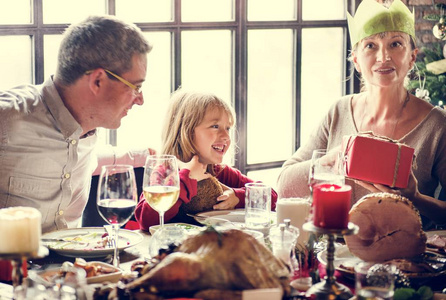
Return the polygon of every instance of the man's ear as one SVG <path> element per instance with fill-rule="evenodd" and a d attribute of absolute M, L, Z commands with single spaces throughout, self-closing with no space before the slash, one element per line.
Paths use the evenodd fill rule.
<path fill-rule="evenodd" d="M 88 81 L 88 85 L 91 91 L 95 94 L 99 93 L 100 89 L 102 86 L 104 78 L 106 75 L 101 69 L 97 69 L 97 70 L 92 71 L 92 73 L 88 75 L 89 77 Z"/>

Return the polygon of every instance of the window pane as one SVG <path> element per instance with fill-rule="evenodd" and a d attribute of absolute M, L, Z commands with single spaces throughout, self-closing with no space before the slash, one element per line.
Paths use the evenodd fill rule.
<path fill-rule="evenodd" d="M 200 22 L 209 21 L 213 22 L 224 21 L 233 21 L 233 0 L 182 0 L 181 4 L 182 16 L 182 22 Z"/>
<path fill-rule="evenodd" d="M 106 13 L 106 0 L 78 0 L 74 1 L 68 0 L 42 0 L 43 6 L 43 23 L 48 24 L 55 24 L 76 23 L 84 19 L 90 15 L 102 15 Z M 68 13 L 60 13 L 62 12 L 70 12 Z"/>
<path fill-rule="evenodd" d="M 293 32 L 289 29 L 281 29 L 279 30 L 249 30 L 248 35 L 248 94 L 247 117 L 247 160 L 249 164 L 272 161 L 285 160 L 292 154 L 292 135 L 293 69 Z"/>
<path fill-rule="evenodd" d="M 248 18 L 249 21 L 269 21 L 292 20 L 296 20 L 297 10 L 296 0 L 277 0 L 273 1 L 269 0 L 247 0 L 247 4 Z"/>
<path fill-rule="evenodd" d="M 62 35 L 45 35 L 44 38 L 44 71 L 45 81 L 51 75 L 55 73 L 57 65 L 57 60 L 60 43 L 62 39 Z"/>
<path fill-rule="evenodd" d="M 210 91 L 223 99 L 229 103 L 232 103 L 231 91 L 232 73 L 232 43 L 231 32 L 228 30 L 213 30 L 211 31 L 184 31 L 182 34 L 182 55 L 181 59 L 182 63 L 182 86 L 186 89 L 192 89 L 202 91 Z"/>
<path fill-rule="evenodd" d="M 170 95 L 171 69 L 171 36 L 169 32 L 151 32 L 145 34 L 148 39 L 154 46 L 152 50 L 148 55 L 148 60 L 146 81 L 143 85 L 144 105 L 140 106 L 133 106 L 127 117 L 123 118 L 121 126 L 118 130 L 117 137 L 117 144 L 129 147 L 150 147 L 159 151 L 161 144 L 161 131 Z"/>
<path fill-rule="evenodd" d="M 169 22 L 173 20 L 172 13 L 173 12 L 172 5 L 172 0 L 116 0 L 116 16 L 127 20 L 131 22 Z"/>
<path fill-rule="evenodd" d="M 31 14 L 31 10 L 32 0 L 14 0 L 13 5 L 10 0 L 0 0 L 0 25 L 11 24 L 28 24 L 32 23 Z"/>
<path fill-rule="evenodd" d="M 253 171 L 248 172 L 247 175 L 250 178 L 256 181 L 261 181 L 266 184 L 271 186 L 274 189 L 276 189 L 277 181 L 277 179 L 281 171 L 281 168 L 276 168 L 272 169 L 268 169 Z"/>
<path fill-rule="evenodd" d="M 302 12 L 303 16 L 301 17 L 305 20 L 325 20 L 346 19 L 346 0 L 303 0 L 302 7 L 303 5 Z"/>
<path fill-rule="evenodd" d="M 343 42 L 344 40 L 342 28 L 314 28 L 312 29 L 303 29 L 302 36 L 302 56 L 301 63 L 302 67 L 301 86 L 302 105 L 301 118 L 301 141 L 305 142 L 313 129 L 317 126 L 332 104 L 342 96 L 343 89 L 342 88 L 345 81 L 344 74 L 344 63 L 346 59 L 343 49 Z"/>
<path fill-rule="evenodd" d="M 0 36 L 0 59 L 0 65 L 3 71 L 0 75 L 0 89 L 8 89 L 12 87 L 26 83 L 33 83 L 33 69 L 32 38 L 29 36 Z"/>

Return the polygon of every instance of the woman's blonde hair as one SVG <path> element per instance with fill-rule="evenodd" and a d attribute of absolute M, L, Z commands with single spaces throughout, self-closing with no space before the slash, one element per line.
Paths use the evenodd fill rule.
<path fill-rule="evenodd" d="M 236 123 L 234 109 L 220 98 L 213 94 L 209 93 L 186 91 L 179 89 L 172 94 L 162 133 L 162 153 L 174 155 L 181 161 L 188 163 L 197 152 L 194 143 L 194 130 L 203 120 L 207 112 L 212 109 L 217 109 L 222 113 L 226 113 L 232 126 Z M 208 166 L 208 172 L 214 175 L 213 166 Z"/>

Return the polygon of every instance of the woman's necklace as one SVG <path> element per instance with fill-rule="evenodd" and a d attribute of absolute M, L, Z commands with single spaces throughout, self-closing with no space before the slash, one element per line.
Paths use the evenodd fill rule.
<path fill-rule="evenodd" d="M 407 95 L 406 98 L 403 103 L 400 110 L 394 126 L 392 132 L 391 136 L 388 137 L 390 138 L 394 138 L 395 132 L 402 115 L 403 111 L 410 99 L 410 95 L 408 91 L 406 91 Z M 363 106 L 363 110 L 362 117 L 360 125 L 360 132 L 363 128 L 363 124 L 365 117 L 366 107 L 368 103 L 367 98 L 365 100 L 365 105 Z M 371 130 L 373 133 L 374 131 L 373 122 L 372 121 Z"/>

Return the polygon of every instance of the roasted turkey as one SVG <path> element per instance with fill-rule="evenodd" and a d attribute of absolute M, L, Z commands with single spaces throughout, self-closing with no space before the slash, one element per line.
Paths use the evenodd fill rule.
<path fill-rule="evenodd" d="M 284 295 L 290 294 L 289 277 L 290 272 L 287 266 L 273 255 L 270 250 L 260 243 L 252 236 L 240 230 L 233 229 L 220 232 L 209 228 L 199 234 L 188 238 L 178 247 L 177 251 L 166 256 L 154 267 L 147 266 L 140 272 L 144 275 L 124 286 L 128 294 L 133 294 L 135 299 L 159 299 L 157 298 L 149 298 L 149 294 L 153 295 L 170 297 L 175 296 L 191 296 L 203 299 L 241 299 L 241 291 L 249 289 L 276 288 L 282 289 Z M 143 293 L 146 297 L 141 297 Z"/>
<path fill-rule="evenodd" d="M 377 262 L 395 259 L 410 258 L 414 257 L 425 252 L 426 248 L 426 236 L 423 230 L 420 216 L 418 211 L 411 202 L 407 198 L 397 195 L 389 193 L 375 193 L 364 196 L 351 208 L 349 215 L 349 221 L 359 226 L 359 232 L 355 235 L 345 236 L 345 241 L 351 253 L 356 256 L 365 261 L 375 261 Z"/>

